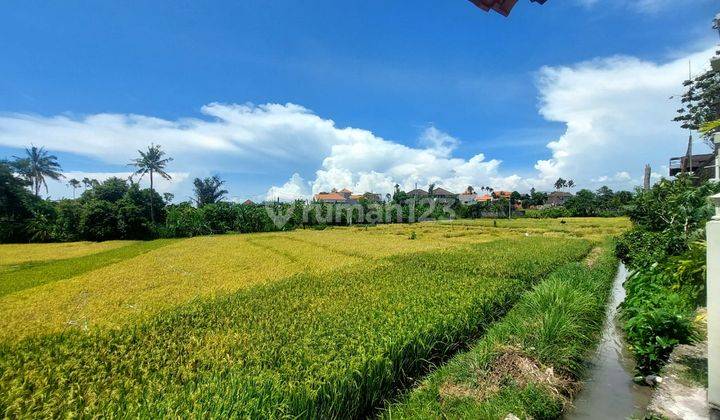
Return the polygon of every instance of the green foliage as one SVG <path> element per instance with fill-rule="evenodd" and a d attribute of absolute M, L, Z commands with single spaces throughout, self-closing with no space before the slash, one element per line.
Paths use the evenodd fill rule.
<path fill-rule="evenodd" d="M 144 206 L 135 202 L 129 197 L 125 197 L 116 203 L 117 219 L 117 231 L 122 239 L 145 239 L 153 236 L 152 226 L 147 217 L 147 212 Z"/>
<path fill-rule="evenodd" d="M 68 199 L 57 201 L 55 206 L 56 210 L 56 218 L 55 222 L 56 232 L 56 239 L 59 241 L 78 241 L 81 237 L 79 227 L 82 214 L 82 203 L 77 200 L 69 200 Z"/>
<path fill-rule="evenodd" d="M 631 269 L 639 269 L 653 264 L 666 258 L 666 256 L 682 252 L 684 244 L 674 238 L 672 234 L 661 232 L 654 232 L 638 229 L 633 229 L 619 236 L 616 240 L 616 246 L 615 251 L 617 256 Z"/>
<path fill-rule="evenodd" d="M 538 219 L 553 218 L 572 217 L 572 212 L 564 207 L 551 207 L 544 209 L 530 209 L 526 210 L 525 217 Z"/>
<path fill-rule="evenodd" d="M 79 230 L 82 238 L 94 241 L 102 241 L 106 240 L 119 239 L 121 236 L 118 230 L 118 215 L 115 206 L 111 202 L 94 199 L 84 203 L 80 218 Z"/>
<path fill-rule="evenodd" d="M 585 189 L 581 190 L 574 196 L 569 198 L 566 202 L 564 206 L 552 207 L 541 209 L 528 209 L 525 217 L 538 218 L 579 217 L 616 217 L 625 215 L 627 210 L 628 205 L 632 202 L 633 194 L 627 191 L 623 191 L 613 192 L 608 186 L 603 186 L 595 192 Z M 543 197 L 536 197 L 540 193 L 531 192 L 529 204 L 539 202 L 543 203 L 547 200 L 547 196 Z"/>
<path fill-rule="evenodd" d="M 625 285 L 628 294 L 621 311 L 626 337 L 637 363 L 637 369 L 644 374 L 658 372 L 676 345 L 690 343 L 696 335 L 693 323 L 695 308 L 697 304 L 698 287 L 704 280 L 703 276 L 700 282 L 695 274 L 690 274 L 687 280 L 684 275 L 676 279 L 671 271 L 678 266 L 677 262 L 664 265 L 659 264 L 633 273 L 628 279 Z M 689 280 L 688 284 L 682 281 Z"/>
<path fill-rule="evenodd" d="M 217 176 L 213 176 L 204 179 L 196 178 L 193 181 L 195 197 L 196 195 L 195 201 L 198 207 L 202 207 L 209 204 L 214 204 L 220 202 L 229 191 L 221 188 L 226 183 Z"/>
<path fill-rule="evenodd" d="M 161 234 L 166 237 L 189 237 L 213 234 L 222 234 L 230 232 L 250 233 L 255 232 L 266 232 L 278 230 L 269 216 L 264 206 L 229 203 L 222 202 L 214 204 L 209 204 L 199 208 L 194 207 L 187 203 L 168 206 L 166 223 Z M 276 206 L 277 211 L 281 213 L 290 209 L 289 205 L 281 204 Z M 295 219 L 291 219 L 286 228 L 291 229 L 300 223 Z M 302 212 L 298 217 L 302 218 Z"/>
<path fill-rule="evenodd" d="M 235 230 L 234 229 L 234 224 L 236 219 L 234 205 L 227 203 L 222 202 L 218 203 L 207 204 L 199 209 L 202 216 L 211 232 L 215 234 L 220 234 Z"/>
<path fill-rule="evenodd" d="M 710 137 L 720 126 L 713 125 L 712 123 L 720 118 L 720 72 L 710 68 L 709 70 L 694 78 L 683 83 L 687 89 L 681 100 L 683 105 L 678 111 L 678 115 L 674 120 L 681 123 L 681 127 L 692 130 L 698 130 L 702 128 L 706 139 L 710 143 Z"/>
<path fill-rule="evenodd" d="M 37 200 L 26 188 L 31 183 L 14 175 L 12 166 L 6 162 L 0 161 L 0 242 L 20 242 L 27 241 L 29 237 L 26 226 L 33 216 L 32 208 Z"/>
<path fill-rule="evenodd" d="M 213 232 L 206 223 L 202 213 L 197 209 L 193 207 L 188 203 L 183 203 L 179 205 L 172 205 L 168 207 L 167 212 L 166 222 L 162 232 L 163 236 L 172 238 L 185 237 L 190 237 L 210 234 Z"/>
<path fill-rule="evenodd" d="M 527 202 L 527 206 L 540 206 L 545 205 L 548 199 L 548 194 L 544 192 L 538 192 L 533 188 L 530 192 Z"/>
<path fill-rule="evenodd" d="M 162 149 L 160 145 L 151 144 L 146 151 L 138 150 L 139 158 L 132 159 L 130 166 L 134 166 L 136 169 L 134 175 L 139 177 L 141 179 L 147 174 L 149 174 L 151 182 L 151 190 L 153 187 L 153 174 L 157 174 L 168 180 L 172 178 L 165 170 L 168 164 L 173 161 L 173 158 L 165 158 L 166 153 Z"/>
<path fill-rule="evenodd" d="M 29 221 L 27 225 L 27 230 L 30 235 L 30 242 L 50 242 L 54 240 L 56 236 L 55 233 L 55 227 L 47 215 L 42 213 L 37 213 L 34 218 Z"/>
<path fill-rule="evenodd" d="M 648 191 L 639 191 L 628 214 L 637 227 L 648 231 L 661 232 L 669 232 L 686 242 L 696 238 L 706 223 L 714 213 L 714 207 L 708 202 L 708 197 L 720 191 L 720 184 L 713 182 L 706 182 L 699 186 L 695 186 L 692 177 L 688 175 L 682 175 L 673 180 L 663 179 L 657 183 Z"/>
<path fill-rule="evenodd" d="M 58 180 L 63 177 L 61 167 L 57 161 L 57 157 L 48 153 L 49 152 L 42 147 L 38 149 L 35 145 L 25 149 L 26 155 L 24 158 L 16 157 L 13 163 L 15 170 L 24 178 L 31 183 L 35 196 L 39 196 L 41 187 L 45 186 L 46 194 L 48 189 L 46 179 L 47 178 Z"/>
<path fill-rule="evenodd" d="M 720 190 L 720 185 L 709 181 L 696 187 L 691 176 L 681 176 L 674 180 L 662 180 L 647 191 L 639 191 L 630 208 L 629 214 L 636 227 L 619 237 L 616 244 L 616 254 L 634 271 L 626 283 L 627 297 L 623 304 L 621 313 L 627 338 L 637 362 L 638 370 L 643 373 L 656 373 L 661 368 L 676 345 L 690 342 L 694 338 L 693 317 L 696 307 L 704 303 L 706 261 L 704 243 L 704 226 L 715 211 L 706 198 Z"/>
<path fill-rule="evenodd" d="M 565 206 L 573 215 L 581 217 L 595 216 L 597 213 L 597 197 L 592 191 L 585 189 L 581 190 L 574 196 L 569 198 L 565 204 Z"/>
<path fill-rule="evenodd" d="M 353 270 L 301 275 L 213 299 L 201 299 L 127 327 L 46 335 L 0 346 L 0 412 L 9 417 L 60 417 L 80 413 L 89 417 L 216 417 L 231 416 L 253 418 L 284 417 L 327 418 L 364 416 L 384 401 L 401 384 L 423 372 L 432 364 L 443 360 L 505 313 L 535 281 L 567 262 L 582 258 L 590 249 L 587 240 L 522 238 L 440 251 L 398 256 Z"/>
<path fill-rule="evenodd" d="M 26 190 L 27 182 L 14 176 L 7 165 L 0 165 L 0 219 L 6 222 L 0 225 L 0 242 L 40 242 L 85 240 L 100 241 L 115 239 L 151 239 L 157 236 L 155 227 L 151 222 L 151 214 L 154 206 L 154 216 L 156 221 L 163 223 L 165 219 L 164 202 L 159 194 L 148 189 L 142 189 L 136 184 L 130 184 L 125 180 L 116 177 L 110 178 L 101 183 L 88 181 L 89 188 L 77 199 L 67 199 L 56 201 L 45 200 L 35 197 Z"/>
<path fill-rule="evenodd" d="M 92 188 L 85 191 L 82 195 L 82 199 L 85 201 L 95 200 L 106 201 L 111 203 L 115 203 L 125 196 L 129 189 L 127 181 L 116 177 L 111 177 L 101 183 L 94 184 Z"/>

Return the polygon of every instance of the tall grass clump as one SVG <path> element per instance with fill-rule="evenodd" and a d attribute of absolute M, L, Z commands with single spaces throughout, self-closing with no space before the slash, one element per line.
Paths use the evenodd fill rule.
<path fill-rule="evenodd" d="M 527 289 L 556 268 L 588 254 L 590 242 L 576 239 L 518 238 L 446 250 L 392 257 L 353 271 L 297 275 L 269 285 L 255 287 L 210 300 L 204 299 L 164 312 L 147 321 L 122 328 L 59 333 L 0 344 L 0 412 L 9 417 L 107 416 L 112 417 L 218 417 L 281 418 L 355 417 L 366 415 L 383 403 L 402 384 L 426 371 L 429 365 L 445 359 L 481 333 L 487 325 L 504 315 Z"/>
<path fill-rule="evenodd" d="M 606 245 L 602 252 L 592 264 L 581 262 L 568 263 L 554 272 L 531 292 L 526 293 L 506 317 L 490 328 L 483 338 L 467 352 L 458 355 L 385 411 L 385 418 L 504 418 L 511 413 L 521 418 L 545 419 L 559 417 L 577 389 L 584 367 L 583 362 L 598 340 L 604 319 L 605 307 L 618 263 Z"/>

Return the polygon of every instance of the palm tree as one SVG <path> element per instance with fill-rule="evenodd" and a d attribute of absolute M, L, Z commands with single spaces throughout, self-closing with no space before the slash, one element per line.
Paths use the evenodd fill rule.
<path fill-rule="evenodd" d="M 72 188 L 73 188 L 73 198 L 74 200 L 75 196 L 76 189 L 80 187 L 81 186 L 81 182 L 78 180 L 74 178 L 73 178 L 68 181 L 68 186 Z"/>
<path fill-rule="evenodd" d="M 203 179 L 197 178 L 194 179 L 194 191 L 196 196 L 195 200 L 199 208 L 207 204 L 213 204 L 219 202 L 229 191 L 220 188 L 226 183 L 216 175 L 215 176 Z"/>
<path fill-rule="evenodd" d="M 566 185 L 567 185 L 568 188 L 573 189 L 575 186 L 575 184 L 573 180 L 569 180 Z"/>
<path fill-rule="evenodd" d="M 57 161 L 57 157 L 53 155 L 49 155 L 47 151 L 44 147 L 38 148 L 35 145 L 25 149 L 27 157 L 23 158 L 15 156 L 14 166 L 22 176 L 31 182 L 33 191 L 35 196 L 39 196 L 40 189 L 44 185 L 47 195 L 48 189 L 46 178 L 57 180 L 63 178 L 61 166 Z"/>
<path fill-rule="evenodd" d="M 154 180 L 153 175 L 156 173 L 165 179 L 170 180 L 171 176 L 165 171 L 166 165 L 174 159 L 170 158 L 163 158 L 165 154 L 160 145 L 155 145 L 151 143 L 151 145 L 146 152 L 138 150 L 140 157 L 133 159 L 129 165 L 137 168 L 133 175 L 139 176 L 138 181 L 142 179 L 144 175 L 149 174 L 150 180 L 150 185 L 151 193 L 150 204 L 151 222 L 155 222 L 153 205 L 154 199 Z"/>

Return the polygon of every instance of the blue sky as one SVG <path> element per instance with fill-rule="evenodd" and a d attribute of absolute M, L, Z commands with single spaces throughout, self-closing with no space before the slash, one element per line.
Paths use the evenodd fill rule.
<path fill-rule="evenodd" d="M 621 0 L 549 0 L 544 7 L 521 0 L 509 18 L 484 13 L 465 0 L 389 1 L 385 0 L 339 1 L 70 1 L 7 1 L 0 15 L 0 157 L 19 154 L 22 144 L 45 145 L 59 156 L 64 169 L 72 174 L 89 173 L 101 177 L 124 172 L 134 149 L 152 141 L 160 142 L 176 159 L 170 170 L 178 174 L 175 183 L 161 186 L 185 199 L 192 176 L 222 175 L 234 198 L 306 195 L 335 186 L 382 191 L 397 181 L 404 186 L 434 182 L 456 189 L 469 183 L 521 189 L 546 188 L 555 175 L 576 178 L 581 187 L 595 188 L 604 182 L 621 189 L 636 185 L 643 163 L 652 163 L 658 175 L 669 156 L 683 153 L 683 133 L 666 120 L 677 106 L 666 98 L 681 91 L 682 63 L 691 59 L 700 70 L 718 38 L 709 25 L 719 6 L 711 0 L 640 0 L 630 5 Z M 65 187 L 53 186 L 52 196 L 68 195 Z M 623 120 L 635 111 L 639 122 Z"/>

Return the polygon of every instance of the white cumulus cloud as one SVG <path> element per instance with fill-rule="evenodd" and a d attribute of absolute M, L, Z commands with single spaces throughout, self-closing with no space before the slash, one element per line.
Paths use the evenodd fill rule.
<path fill-rule="evenodd" d="M 687 60 L 693 61 L 693 68 L 700 69 L 712 54 L 713 48 L 662 62 L 653 62 L 625 56 L 603 58 L 568 66 L 549 66 L 541 69 L 538 76 L 539 112 L 547 120 L 564 124 L 567 130 L 559 139 L 548 139 L 548 157 L 515 173 L 504 171 L 500 160 L 481 153 L 465 157 L 456 156 L 460 140 L 434 126 L 427 127 L 418 137 L 416 147 L 383 138 L 366 129 L 336 126 L 335 122 L 296 104 L 241 105 L 212 103 L 201 108 L 201 117 L 170 119 L 131 114 L 58 115 L 46 116 L 12 113 L 0 115 L 0 146 L 24 147 L 31 143 L 44 146 L 49 150 L 73 153 L 111 164 L 125 164 L 151 142 L 159 144 L 175 159 L 170 169 L 176 172 L 172 183 L 159 183 L 160 191 L 176 192 L 181 200 L 191 193 L 188 179 L 219 172 L 233 174 L 272 174 L 287 177 L 287 181 L 278 185 L 264 185 L 267 194 L 252 198 L 289 200 L 309 197 L 318 192 L 346 188 L 359 192 L 389 193 L 398 183 L 403 189 L 426 188 L 430 182 L 457 193 L 469 185 L 526 191 L 531 188 L 550 189 L 557 178 L 574 179 L 579 187 L 596 188 L 605 183 L 614 188 L 629 188 L 641 184 L 644 164 L 650 163 L 657 173 L 665 173 L 669 156 L 683 154 L 688 134 L 672 121 L 677 104 L 667 99 L 682 90 L 682 82 L 687 76 Z M 120 172 L 103 174 L 68 174 L 69 177 L 88 177 L 128 176 Z M 53 197 L 72 195 L 70 190 L 60 184 L 51 192 Z M 234 197 L 243 197 L 243 191 L 230 191 Z"/>
<path fill-rule="evenodd" d="M 529 178 L 527 182 L 547 188 L 559 177 L 584 181 L 609 182 L 619 187 L 627 188 L 639 185 L 646 162 L 656 169 L 665 168 L 670 157 L 684 154 L 689 134 L 680 128 L 679 124 L 672 121 L 679 102 L 668 99 L 682 90 L 682 83 L 687 77 L 688 60 L 697 69 L 705 67 L 715 49 L 712 48 L 659 64 L 630 57 L 611 57 L 563 67 L 546 67 L 541 70 L 538 84 L 541 99 L 540 114 L 548 120 L 566 124 L 566 132 L 559 138 L 547 144 L 553 156 L 536 163 L 537 176 Z M 704 147 L 698 143 L 697 149 Z"/>

